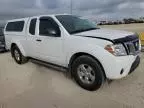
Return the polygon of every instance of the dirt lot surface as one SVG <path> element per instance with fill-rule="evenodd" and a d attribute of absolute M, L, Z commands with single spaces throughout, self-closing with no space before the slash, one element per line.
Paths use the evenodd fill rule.
<path fill-rule="evenodd" d="M 31 62 L 23 65 L 19 65 L 15 63 L 13 59 L 11 58 L 10 53 L 1 53 L 0 56 L 0 108 L 144 108 L 144 54 L 141 55 L 142 57 L 140 66 L 130 75 L 123 79 L 114 81 L 110 84 L 106 83 L 102 88 L 97 91 L 93 92 L 86 91 L 81 88 L 73 81 L 65 76 L 65 72 L 56 71 L 56 70 L 45 67 Z M 124 26 L 120 25 L 117 29 L 125 26 L 125 30 L 128 30 L 128 28 L 132 28 L 130 31 L 142 31 L 142 27 L 144 28 L 144 25 L 140 25 L 141 27 L 137 27 L 138 25 L 133 25 L 133 28 L 129 25 Z M 109 28 L 115 28 L 117 27 L 109 26 Z M 136 29 L 139 28 L 139 30 Z"/>

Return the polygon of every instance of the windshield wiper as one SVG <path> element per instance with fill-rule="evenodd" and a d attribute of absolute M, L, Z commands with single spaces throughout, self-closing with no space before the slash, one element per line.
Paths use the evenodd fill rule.
<path fill-rule="evenodd" d="M 80 33 L 81 32 L 93 30 L 100 29 L 98 28 L 90 28 L 86 29 L 82 29 L 74 31 L 73 30 L 70 34 Z"/>

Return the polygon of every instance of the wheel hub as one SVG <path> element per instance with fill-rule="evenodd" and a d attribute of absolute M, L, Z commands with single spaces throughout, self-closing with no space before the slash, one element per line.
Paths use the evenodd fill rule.
<path fill-rule="evenodd" d="M 81 64 L 78 68 L 77 70 L 78 74 L 79 77 L 82 82 L 86 84 L 92 84 L 95 80 L 95 73 L 92 67 L 86 64 Z"/>
<path fill-rule="evenodd" d="M 14 53 L 16 60 L 20 61 L 20 55 L 18 51 L 16 50 L 14 50 Z"/>

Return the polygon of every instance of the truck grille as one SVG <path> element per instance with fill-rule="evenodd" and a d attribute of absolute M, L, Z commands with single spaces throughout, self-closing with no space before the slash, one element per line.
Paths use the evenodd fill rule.
<path fill-rule="evenodd" d="M 137 35 L 138 34 L 133 34 L 135 35 L 130 35 L 123 38 L 121 38 L 113 40 L 115 44 L 122 43 L 124 45 L 128 55 L 137 55 L 140 51 L 140 47 L 139 49 L 140 45 L 139 46 L 140 42 L 139 44 L 139 39 Z"/>
<path fill-rule="evenodd" d="M 135 55 L 139 53 L 139 39 L 135 39 L 137 40 L 133 40 L 128 42 L 124 42 L 124 44 L 128 54 L 131 55 Z"/>

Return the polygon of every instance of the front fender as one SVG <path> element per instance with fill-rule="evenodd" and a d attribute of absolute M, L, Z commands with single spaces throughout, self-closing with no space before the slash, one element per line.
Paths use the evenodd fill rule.
<path fill-rule="evenodd" d="M 67 62 L 68 64 L 72 56 L 78 53 L 85 53 L 90 55 L 94 57 L 101 62 L 103 62 L 103 57 L 104 59 L 107 55 L 112 56 L 114 55 L 112 55 L 108 52 L 102 47 L 97 45 L 93 46 L 94 45 L 90 45 L 86 46 L 80 46 L 73 50 L 69 50 L 69 53 L 67 55 L 67 59 L 68 57 Z"/>
<path fill-rule="evenodd" d="M 103 68 L 107 77 L 108 73 L 107 74 L 108 70 L 109 72 L 108 63 L 110 64 L 111 59 L 115 57 L 103 48 L 103 47 L 95 45 L 95 48 L 93 45 L 89 45 L 87 46 L 81 46 L 80 48 L 80 46 L 76 49 L 69 52 L 68 55 L 67 63 L 68 65 L 70 61 L 72 56 L 78 53 L 85 53 L 92 56 L 97 60 L 99 61 Z"/>

